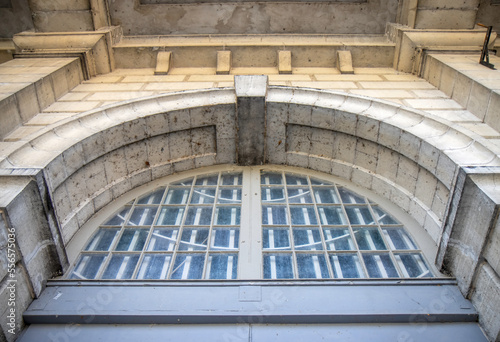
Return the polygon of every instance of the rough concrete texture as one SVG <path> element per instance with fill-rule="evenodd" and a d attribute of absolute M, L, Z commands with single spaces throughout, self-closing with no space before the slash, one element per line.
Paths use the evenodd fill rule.
<path fill-rule="evenodd" d="M 265 106 L 268 82 L 267 76 L 237 76 L 235 79 L 235 90 L 237 97 L 237 122 L 238 132 L 237 136 L 238 142 L 238 165 L 261 165 L 264 161 L 266 129 L 265 128 L 266 115 Z"/>
<path fill-rule="evenodd" d="M 450 237 L 447 248 L 447 253 L 444 258 L 443 266 L 444 270 L 456 276 L 461 292 L 468 294 L 474 279 L 474 273 L 470 270 L 475 270 L 479 261 L 488 237 L 496 218 L 497 214 L 496 202 L 495 204 L 490 197 L 485 194 L 471 178 L 466 178 L 463 191 Z M 469 209 L 474 207 L 474 211 Z"/>
<path fill-rule="evenodd" d="M 61 272 L 61 270 L 54 243 L 41 202 L 38 191 L 38 185 L 34 182 L 29 182 L 19 193 L 4 209 L 8 220 L 16 232 L 16 241 L 20 254 L 23 258 L 23 263 L 27 269 L 31 284 L 36 295 L 40 294 L 44 286 L 46 280 Z M 10 186 L 6 179 L 2 179 L 2 189 Z"/>
<path fill-rule="evenodd" d="M 167 4 L 139 5 L 139 0 L 132 1 L 114 1 L 110 2 L 111 21 L 113 25 L 121 25 L 125 35 L 191 34 L 216 34 L 289 33 L 333 33 L 340 34 L 344 33 L 355 34 L 364 33 L 379 34 L 384 32 L 386 22 L 394 22 L 397 10 L 397 2 L 389 0 L 375 0 L 364 3 L 261 3 L 250 2 L 214 3 L 182 4 L 171 5 Z M 159 21 L 163 25 L 156 25 Z"/>
<path fill-rule="evenodd" d="M 14 334 L 8 331 L 13 327 L 7 324 L 10 320 L 5 319 L 10 313 L 11 305 L 9 308 L 8 303 L 11 292 L 9 285 L 12 286 L 12 283 L 8 283 L 6 279 L 2 279 L 0 283 L 0 307 L 1 315 L 4 319 L 0 320 L 0 338 L 4 337 L 4 341 L 12 342 L 16 340 L 21 332 L 25 325 L 21 314 L 26 310 L 34 298 L 32 291 L 29 277 L 21 262 L 16 264 L 15 273 L 16 279 L 17 281 L 15 286 L 16 292 L 16 305 Z"/>
<path fill-rule="evenodd" d="M 479 316 L 479 321 L 484 328 L 486 334 L 490 340 L 495 342 L 500 340 L 500 313 L 498 308 L 500 307 L 500 276 L 491 267 L 488 263 L 482 263 L 479 267 L 474 283 L 473 291 L 471 295 L 471 300 L 474 305 L 481 314 Z"/>
<path fill-rule="evenodd" d="M 35 29 L 32 18 L 28 0 L 18 0 L 16 1 L 9 1 L 13 7 L 0 8 L 0 38 L 12 38 L 14 34 L 24 31 Z"/>
<path fill-rule="evenodd" d="M 500 32 L 500 23 L 498 19 L 500 16 L 500 5 L 492 5 L 492 0 L 480 0 L 479 9 L 478 9 L 476 22 L 485 25 L 489 26 L 493 26 L 493 30 L 496 32 Z"/>

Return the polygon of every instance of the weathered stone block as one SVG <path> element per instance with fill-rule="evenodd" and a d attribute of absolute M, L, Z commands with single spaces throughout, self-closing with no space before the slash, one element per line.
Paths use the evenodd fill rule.
<path fill-rule="evenodd" d="M 232 164 L 236 163 L 237 158 L 236 151 L 236 142 L 234 137 L 232 138 L 217 138 L 216 142 L 217 144 L 217 157 L 216 155 L 217 164 Z"/>
<path fill-rule="evenodd" d="M 493 91 L 491 94 L 487 112 L 485 116 L 484 122 L 491 126 L 493 128 L 498 131 L 500 131 L 500 91 Z"/>
<path fill-rule="evenodd" d="M 357 123 L 356 132 L 357 136 L 370 141 L 377 142 L 379 133 L 379 128 L 380 122 L 371 118 L 364 116 L 359 115 Z"/>
<path fill-rule="evenodd" d="M 415 195 L 423 204 L 427 206 L 427 208 L 431 208 L 434 198 L 438 181 L 435 176 L 424 168 L 420 168 L 417 179 L 415 190 Z"/>
<path fill-rule="evenodd" d="M 148 155 L 147 142 L 144 140 L 123 147 L 125 155 L 127 171 L 129 175 L 135 172 L 143 169 L 149 167 L 150 163 L 148 160 Z"/>
<path fill-rule="evenodd" d="M 0 125 L 0 138 L 3 139 L 12 131 L 17 127 L 22 124 L 22 120 L 19 113 L 15 96 L 10 96 L 0 101 L 0 122 L 2 122 L 2 125 Z"/>
<path fill-rule="evenodd" d="M 124 149 L 120 147 L 120 149 L 112 151 L 98 159 L 98 162 L 103 163 L 106 176 L 107 183 L 110 184 L 123 177 L 127 176 L 128 172 L 127 167 L 127 158 L 126 160 Z"/>
<path fill-rule="evenodd" d="M 334 122 L 334 130 L 340 132 L 352 135 L 356 135 L 357 121 L 357 115 L 350 113 L 339 111 L 335 111 Z"/>
<path fill-rule="evenodd" d="M 500 220 L 497 219 L 494 227 L 490 234 L 488 241 L 484 251 L 484 256 L 490 265 L 497 274 L 500 274 Z"/>
<path fill-rule="evenodd" d="M 187 109 L 183 110 L 181 110 L 173 111 L 168 113 L 168 120 L 170 131 L 178 131 L 187 129 L 191 128 L 190 111 Z"/>
<path fill-rule="evenodd" d="M 381 122 L 380 125 L 378 139 L 378 143 L 387 148 L 397 151 L 399 151 L 400 138 L 402 130 L 399 128 L 390 124 L 384 123 L 386 122 Z"/>
<path fill-rule="evenodd" d="M 168 113 L 161 113 L 145 117 L 146 125 L 146 131 L 149 137 L 153 137 L 159 135 L 165 134 L 169 131 L 168 118 Z"/>
<path fill-rule="evenodd" d="M 390 149 L 380 146 L 378 151 L 377 166 L 376 173 L 390 180 L 395 182 L 398 168 L 400 155 L 396 152 Z"/>
<path fill-rule="evenodd" d="M 191 135 L 189 130 L 183 130 L 185 131 L 174 132 L 169 134 L 169 144 L 168 144 L 170 151 L 170 156 L 172 160 L 183 158 L 192 155 Z"/>
<path fill-rule="evenodd" d="M 296 125 L 287 125 L 286 144 L 286 148 L 287 152 L 301 152 L 307 154 L 311 153 L 310 152 L 311 147 L 312 131 L 314 129 L 308 126 Z"/>
<path fill-rule="evenodd" d="M 43 208 L 36 183 L 32 181 L 8 204 L 6 211 L 10 222 L 15 229 L 16 238 L 16 242 L 19 247 L 36 295 L 40 294 L 46 280 L 54 275 L 61 268 L 58 258 L 55 246 Z"/>
<path fill-rule="evenodd" d="M 396 183 L 404 188 L 412 194 L 414 194 L 418 176 L 419 170 L 419 166 L 413 161 L 405 157 L 401 156 L 399 160 L 397 176 L 396 179 Z"/>
<path fill-rule="evenodd" d="M 310 154 L 318 156 L 324 158 L 333 158 L 333 149 L 334 135 L 335 133 L 330 130 L 317 128 L 312 128 L 311 140 L 310 149 Z"/>
<path fill-rule="evenodd" d="M 19 107 L 19 113 L 23 122 L 27 122 L 28 121 L 41 111 L 37 98 L 36 89 L 34 84 L 32 84 L 17 92 L 16 92 L 15 96 Z"/>
<path fill-rule="evenodd" d="M 458 102 L 462 107 L 467 108 L 472 86 L 472 80 L 468 77 L 460 73 L 457 73 L 453 90 L 452 99 Z"/>
<path fill-rule="evenodd" d="M 372 188 L 373 175 L 372 175 L 364 170 L 354 167 L 352 172 L 351 181 L 354 183 L 367 188 L 370 189 Z"/>
<path fill-rule="evenodd" d="M 311 124 L 312 107 L 294 104 L 288 104 L 288 123 L 293 124 L 299 125 L 310 126 Z"/>
<path fill-rule="evenodd" d="M 331 109 L 327 108 L 319 107 L 312 107 L 311 118 L 311 126 L 317 127 L 325 129 L 332 129 L 334 125 L 334 119 L 335 111 Z"/>
<path fill-rule="evenodd" d="M 479 312 L 479 321 L 486 334 L 491 341 L 498 341 L 500 338 L 500 315 L 499 311 L 500 303 L 500 276 L 491 267 L 488 263 L 482 263 L 479 267 L 474 283 L 473 290 L 471 297 L 471 301 Z"/>
<path fill-rule="evenodd" d="M 52 77 L 48 76 L 41 79 L 35 83 L 35 88 L 36 90 L 39 107 L 42 110 L 46 108 L 55 102 L 55 96 L 52 83 Z"/>
<path fill-rule="evenodd" d="M 468 110 L 475 115 L 481 120 L 484 119 L 487 112 L 489 102 L 492 91 L 486 87 L 476 82 L 473 82 L 471 89 L 469 101 L 467 107 Z"/>
<path fill-rule="evenodd" d="M 357 139 L 353 136 L 340 133 L 336 133 L 334 136 L 333 153 L 333 158 L 346 163 L 353 164 L 355 159 L 356 151 L 356 147 Z"/>
<path fill-rule="evenodd" d="M 481 190 L 476 182 L 481 182 L 482 178 L 475 178 L 474 180 L 469 176 L 465 181 L 464 187 L 453 225 L 444 260 L 443 266 L 445 270 L 451 272 L 456 278 L 462 293 L 468 293 L 473 280 L 474 272 L 470 272 L 476 268 L 476 267 L 493 219 L 496 215 L 496 204 Z"/>
<path fill-rule="evenodd" d="M 21 314 L 26 310 L 31 303 L 34 297 L 31 289 L 29 277 L 23 267 L 18 263 L 15 270 L 16 278 L 16 308 L 15 319 L 16 325 L 14 329 L 15 335 L 7 332 L 12 328 L 6 324 L 10 322 L 6 318 L 9 313 L 10 306 L 8 306 L 8 299 L 10 294 L 9 283 L 5 280 L 0 283 L 0 315 L 6 319 L 0 320 L 0 327 L 9 342 L 13 342 L 19 334 L 25 325 Z"/>
<path fill-rule="evenodd" d="M 378 151 L 379 145 L 370 141 L 364 139 L 358 138 L 357 140 L 354 164 L 370 171 L 375 172 L 377 167 L 377 163 Z"/>

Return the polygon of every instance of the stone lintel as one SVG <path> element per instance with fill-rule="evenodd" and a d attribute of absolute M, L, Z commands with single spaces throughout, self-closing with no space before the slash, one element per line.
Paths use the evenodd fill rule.
<path fill-rule="evenodd" d="M 237 139 L 238 143 L 237 147 L 238 165 L 259 165 L 264 163 L 265 157 L 266 120 L 265 109 L 268 80 L 267 76 L 235 76 L 235 89 L 237 97 L 237 115 L 238 119 L 237 123 L 238 127 Z"/>
<path fill-rule="evenodd" d="M 164 75 L 168 74 L 169 71 L 171 66 L 171 62 L 172 60 L 171 55 L 172 53 L 168 51 L 160 51 L 157 53 L 156 62 L 156 66 L 154 74 L 157 75 Z"/>
<path fill-rule="evenodd" d="M 217 64 L 216 73 L 219 74 L 229 74 L 231 69 L 231 51 L 217 51 Z"/>

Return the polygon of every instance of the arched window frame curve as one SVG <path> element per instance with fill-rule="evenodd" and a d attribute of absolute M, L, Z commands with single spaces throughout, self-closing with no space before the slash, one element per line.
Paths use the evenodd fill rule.
<path fill-rule="evenodd" d="M 231 165 L 202 168 L 168 176 L 132 190 L 106 206 L 88 221 L 69 243 L 67 248 L 69 259 L 72 264 L 68 274 L 73 272 L 77 259 L 99 227 L 110 217 L 132 202 L 158 189 L 188 178 L 219 173 L 230 173 L 241 172 L 245 180 L 241 184 L 242 207 L 241 212 L 241 225 L 238 237 L 240 242 L 233 252 L 246 257 L 238 259 L 238 268 L 231 277 L 227 272 L 229 279 L 286 279 L 290 278 L 301 279 L 311 279 L 316 277 L 301 276 L 298 264 L 308 258 L 308 252 L 293 248 L 289 260 L 293 266 L 293 275 L 277 277 L 275 273 L 271 278 L 264 265 L 273 253 L 273 249 L 266 245 L 264 232 L 272 227 L 262 220 L 263 206 L 261 189 L 266 186 L 261 183 L 260 172 L 282 172 L 305 176 L 309 179 L 318 179 L 335 184 L 337 188 L 345 188 L 367 199 L 367 205 L 374 214 L 373 208 L 381 208 L 400 223 L 394 226 L 376 224 L 378 231 L 385 234 L 387 229 L 403 228 L 410 240 L 414 242 L 416 248 L 411 248 L 410 252 L 421 253 L 423 261 L 433 277 L 442 276 L 430 261 L 436 256 L 437 248 L 423 228 L 393 203 L 375 194 L 352 183 L 327 174 L 295 167 L 270 165 L 247 167 L 240 167 Z M 357 254 L 359 259 L 383 254 L 390 257 L 397 275 L 385 274 L 381 276 L 373 276 L 367 268 L 367 259 L 362 263 L 359 278 L 413 278 L 397 266 L 396 253 L 405 252 L 388 247 L 387 239 L 376 233 L 384 242 L 386 247 L 369 249 L 360 247 L 356 235 L 360 227 L 348 221 L 341 225 L 349 230 L 351 240 L 357 247 L 352 251 L 343 250 L 338 252 L 344 256 Z M 323 234 L 323 262 L 327 262 L 327 275 L 320 278 L 337 279 L 334 262 L 331 257 L 335 252 L 325 246 L 325 231 L 322 222 L 317 222 L 319 232 Z M 132 277 L 137 278 L 141 262 L 144 258 L 144 251 L 138 257 Z M 299 230 L 305 227 L 294 227 L 290 221 L 289 240 L 292 244 L 295 237 L 293 229 Z M 173 280 L 174 259 L 178 256 L 173 254 L 168 278 Z M 204 259 L 205 266 L 199 278 L 207 279 L 206 262 Z M 101 268 L 99 279 L 104 274 L 105 270 Z M 288 211 L 294 205 L 287 203 Z M 343 202 L 340 206 L 345 211 L 346 206 Z M 356 207 L 354 202 L 348 207 Z M 184 276 L 179 279 L 188 279 Z"/>

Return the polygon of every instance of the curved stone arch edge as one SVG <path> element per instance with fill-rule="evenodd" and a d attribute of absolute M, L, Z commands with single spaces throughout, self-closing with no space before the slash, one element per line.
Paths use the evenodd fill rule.
<path fill-rule="evenodd" d="M 77 229 L 66 244 L 66 251 L 70 265 L 72 265 L 100 224 L 122 208 L 129 202 L 158 188 L 189 177 L 217 172 L 236 171 L 248 168 L 282 171 L 298 174 L 303 174 L 333 182 L 340 186 L 344 186 L 350 190 L 367 197 L 372 201 L 386 210 L 406 227 L 408 231 L 429 261 L 429 265 L 437 276 L 442 275 L 432 262 L 437 254 L 438 248 L 436 243 L 428 233 L 409 213 L 402 209 L 395 203 L 370 189 L 349 180 L 344 179 L 338 176 L 313 169 L 287 165 L 278 165 L 268 164 L 256 166 L 240 166 L 233 164 L 221 164 L 191 169 L 171 174 L 139 185 L 109 202 L 90 216 L 82 226 Z M 400 187 L 386 179 L 389 186 Z"/>
<path fill-rule="evenodd" d="M 479 135 L 447 120 L 435 117 L 423 111 L 414 109 L 388 101 L 337 91 L 281 86 L 268 86 L 266 103 L 280 103 L 300 105 L 336 110 L 360 117 L 364 117 L 389 125 L 426 142 L 448 155 L 457 165 L 466 167 L 479 165 L 500 166 L 500 161 L 497 155 L 498 147 Z M 9 151 L 5 160 L 0 162 L 0 168 L 14 170 L 20 168 L 42 168 L 48 165 L 55 157 L 89 136 L 108 128 L 157 114 L 166 114 L 173 111 L 225 104 L 236 104 L 236 95 L 233 88 L 213 88 L 201 90 L 191 90 L 151 96 L 112 104 L 82 113 L 47 126 L 40 131 L 28 136 L 23 144 L 16 144 L 14 150 Z M 9 160 L 27 146 L 42 152 L 50 152 L 44 162 L 38 165 L 19 165 Z M 487 159 L 480 163 L 465 160 L 458 155 L 468 152 L 469 147 L 475 147 L 488 154 Z M 63 132 L 68 128 L 73 134 L 75 126 L 82 125 L 84 133 L 72 138 L 62 136 L 57 132 Z M 67 140 L 64 149 L 43 148 L 43 146 L 62 142 L 60 141 L 52 142 L 54 138 Z M 446 139 L 449 145 L 455 141 L 456 145 L 445 149 L 439 149 L 439 137 Z M 106 126 L 101 123 L 97 126 L 90 122 L 103 117 L 107 118 Z M 438 130 L 429 132 L 427 123 L 434 123 L 439 126 Z M 404 124 L 404 120 L 408 120 L 410 124 Z M 367 138 L 377 143 L 381 142 Z"/>
<path fill-rule="evenodd" d="M 413 128 L 425 121 L 438 123 L 438 127 L 445 128 L 439 131 L 438 137 L 445 135 L 452 132 L 448 138 L 463 143 L 457 137 L 468 139 L 469 143 L 466 148 L 481 141 L 481 146 L 487 145 L 487 141 L 460 127 L 441 119 L 431 118 L 428 114 L 385 101 L 338 92 L 286 87 L 269 87 L 267 98 L 267 103 L 280 103 L 338 110 L 358 118 L 365 117 L 391 126 L 419 138 L 419 133 L 423 135 L 422 142 L 437 135 L 426 136 L 422 131 Z M 87 126 L 81 124 L 103 116 L 108 120 L 109 127 L 115 127 L 145 117 L 180 110 L 199 108 L 204 105 L 215 106 L 222 104 L 234 105 L 236 99 L 233 87 L 223 89 L 212 89 L 200 91 L 188 91 L 151 97 L 143 99 L 128 101 L 80 114 L 61 123 L 52 125 L 42 134 L 28 142 L 30 148 L 38 143 L 50 145 L 51 137 L 46 136 L 65 126 L 80 125 L 85 128 L 83 136 L 70 141 L 70 148 L 85 138 L 100 131 L 98 128 L 91 129 L 92 123 Z M 13 165 L 8 173 L 15 173 L 17 169 L 23 173 L 38 167 L 25 167 L 20 170 Z M 56 158 L 50 159 L 37 168 L 45 171 L 48 164 Z M 400 119 L 409 118 L 413 125 L 408 126 Z M 435 147 L 439 140 L 432 141 L 427 143 Z M 453 150 L 440 150 L 445 156 L 447 151 L 453 154 Z M 490 151 L 490 156 L 496 160 L 496 155 Z M 432 211 L 424 208 L 432 217 Z M 359 133 L 356 125 L 355 137 Z M 54 154 L 62 154 L 58 149 Z M 432 221 L 437 222 L 435 214 Z M 58 134 L 54 134 L 56 138 L 61 138 Z M 402 116 L 392 121 L 398 115 Z M 185 169 L 186 165 L 178 169 Z M 184 161 L 179 161 L 179 166 Z M 459 168 L 458 162 L 455 167 Z"/>

